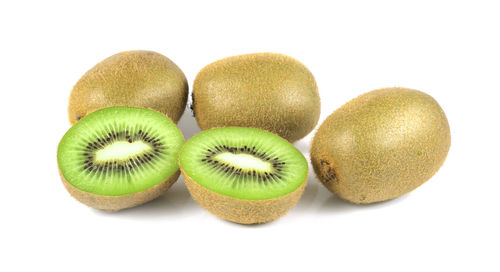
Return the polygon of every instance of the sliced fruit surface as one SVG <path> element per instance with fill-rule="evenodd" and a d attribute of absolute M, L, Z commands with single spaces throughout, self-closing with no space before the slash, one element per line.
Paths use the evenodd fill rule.
<path fill-rule="evenodd" d="M 64 179 L 75 187 L 83 191 L 99 195 L 116 196 L 131 194 L 144 190 L 160 183 L 168 178 L 178 170 L 178 153 L 184 142 L 182 133 L 172 121 L 161 113 L 147 109 L 128 107 L 109 107 L 89 114 L 68 130 L 59 144 L 57 156 L 59 168 Z"/>
<path fill-rule="evenodd" d="M 237 127 L 226 127 L 207 130 L 192 137 L 183 147 L 180 154 L 180 165 L 183 172 L 203 187 L 220 194 L 241 199 L 255 200 L 277 198 L 292 192 L 298 188 L 306 181 L 308 173 L 307 162 L 302 153 L 286 140 L 272 133 L 260 129 Z"/>

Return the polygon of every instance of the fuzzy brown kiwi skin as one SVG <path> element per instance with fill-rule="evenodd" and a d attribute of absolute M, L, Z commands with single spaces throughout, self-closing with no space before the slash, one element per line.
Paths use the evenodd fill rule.
<path fill-rule="evenodd" d="M 447 155 L 451 140 L 449 124 L 443 111 L 437 102 L 430 96 L 422 92 L 406 88 L 396 87 L 375 90 L 364 94 L 350 101 L 338 109 L 321 124 L 313 139 L 310 152 L 313 169 L 323 185 L 340 198 L 358 204 L 365 204 L 389 200 L 410 192 L 432 177 L 439 170 Z"/>
<path fill-rule="evenodd" d="M 301 139 L 314 129 L 319 119 L 320 113 L 320 99 L 317 84 L 311 72 L 300 62 L 286 55 L 275 53 L 256 53 L 234 56 L 219 60 L 206 66 L 199 72 L 194 80 L 192 98 L 192 110 L 199 126 L 203 130 L 218 127 L 225 127 L 232 126 L 260 128 L 281 136 L 291 142 Z"/>
<path fill-rule="evenodd" d="M 98 195 L 83 191 L 70 184 L 64 177 L 60 170 L 59 173 L 62 181 L 65 187 L 70 194 L 72 196 L 80 202 L 96 209 L 111 211 L 117 211 L 137 206 L 150 201 L 164 194 L 177 180 L 180 174 L 180 170 L 178 170 L 164 181 L 154 186 L 139 192 L 120 196 L 112 196 Z"/>
<path fill-rule="evenodd" d="M 185 75 L 176 64 L 166 57 L 158 53 L 151 51 L 136 50 L 118 53 L 101 61 L 83 75 L 72 89 L 69 100 L 68 113 L 69 120 L 72 125 L 88 114 L 102 108 L 114 106 L 126 106 L 152 109 L 165 114 L 177 124 L 185 109 L 188 96 L 188 85 Z"/>
<path fill-rule="evenodd" d="M 186 185 L 193 199 L 199 203 L 204 209 L 217 216 L 225 220 L 241 224 L 258 224 L 272 221 L 284 215 L 299 202 L 307 183 L 307 178 L 299 188 L 292 192 L 278 198 L 259 200 L 245 200 L 223 195 L 212 191 L 202 186 L 192 179 L 181 169 L 182 174 Z"/>

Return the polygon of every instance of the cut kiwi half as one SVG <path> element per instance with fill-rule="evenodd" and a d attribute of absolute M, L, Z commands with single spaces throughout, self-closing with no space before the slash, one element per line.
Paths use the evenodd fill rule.
<path fill-rule="evenodd" d="M 60 174 L 64 185 L 71 195 L 81 202 L 94 208 L 105 210 L 119 210 L 136 206 L 151 200 L 163 194 L 178 178 L 180 173 L 177 161 L 179 150 L 185 142 L 182 133 L 170 119 L 161 113 L 148 109 L 121 106 L 101 109 L 86 116 L 68 130 L 59 143 L 57 157 Z"/>
<path fill-rule="evenodd" d="M 213 128 L 202 132 L 190 139 L 181 150 L 179 157 L 181 171 L 190 194 L 203 208 L 223 219 L 244 224 L 251 224 L 269 222 L 287 213 L 299 200 L 305 188 L 308 174 L 308 164 L 302 153 L 286 140 L 272 133 L 260 129 L 239 127 Z"/>

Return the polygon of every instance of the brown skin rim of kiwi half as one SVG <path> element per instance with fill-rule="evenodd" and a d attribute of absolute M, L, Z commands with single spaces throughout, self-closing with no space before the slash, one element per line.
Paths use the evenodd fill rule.
<path fill-rule="evenodd" d="M 307 177 L 301 186 L 294 191 L 283 196 L 276 198 L 260 200 L 252 200 L 240 199 L 220 194 L 210 190 L 202 186 L 192 179 L 181 169 L 182 174 L 187 187 L 192 197 L 205 209 L 211 213 L 223 219 L 237 223 L 244 224 L 252 224 L 265 223 L 276 219 L 284 215 L 299 202 L 307 183 Z"/>
<path fill-rule="evenodd" d="M 137 206 L 152 200 L 162 195 L 176 182 L 180 174 L 180 170 L 178 170 L 168 178 L 155 186 L 149 188 L 135 193 L 118 196 L 111 196 L 99 195 L 83 191 L 75 187 L 66 180 L 60 170 L 59 172 L 63 183 L 69 194 L 82 203 L 97 209 L 111 211 L 116 211 Z"/>

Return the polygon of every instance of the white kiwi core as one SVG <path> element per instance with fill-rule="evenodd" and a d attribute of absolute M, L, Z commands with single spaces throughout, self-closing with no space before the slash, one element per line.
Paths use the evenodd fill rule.
<path fill-rule="evenodd" d="M 235 166 L 236 167 L 241 168 L 245 170 L 256 170 L 264 172 L 268 172 L 272 171 L 272 164 L 268 162 L 256 157 L 249 154 L 235 154 L 228 152 L 217 154 L 214 158 L 220 161 L 220 162 Z"/>
<path fill-rule="evenodd" d="M 152 146 L 142 141 L 135 141 L 130 143 L 126 141 L 116 141 L 111 144 L 104 147 L 96 152 L 95 157 L 96 162 L 103 162 L 113 160 L 113 161 L 126 160 L 131 157 L 134 157 L 151 150 Z"/>

